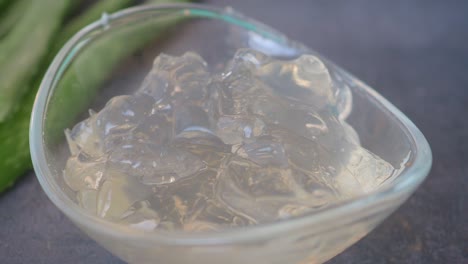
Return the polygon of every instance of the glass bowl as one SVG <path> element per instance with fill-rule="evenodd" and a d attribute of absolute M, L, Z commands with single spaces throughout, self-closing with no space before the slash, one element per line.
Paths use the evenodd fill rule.
<path fill-rule="evenodd" d="M 406 200 L 424 179 L 428 173 L 432 160 L 430 148 L 423 135 L 409 119 L 379 94 L 354 77 L 325 59 L 327 66 L 336 70 L 336 80 L 349 87 L 353 98 L 353 107 L 343 112 L 348 121 L 359 133 L 362 145 L 389 162 L 400 171 L 398 175 L 392 182 L 365 196 L 357 198 L 311 214 L 284 221 L 213 233 L 155 232 L 148 233 L 109 222 L 87 212 L 78 206 L 73 191 L 69 189 L 62 179 L 62 171 L 69 155 L 63 132 L 65 128 L 70 127 L 84 116 L 88 108 L 99 109 L 114 95 L 127 93 L 139 86 L 144 76 L 150 69 L 153 58 L 161 52 L 179 55 L 186 51 L 195 51 L 204 57 L 210 65 L 221 66 L 238 48 L 249 47 L 277 57 L 292 58 L 304 53 L 316 53 L 301 45 L 290 41 L 278 32 L 260 23 L 236 13 L 230 9 L 218 9 L 207 5 L 175 5 L 143 6 L 129 9 L 110 15 L 104 14 L 100 20 L 84 28 L 64 46 L 48 69 L 38 93 L 34 107 L 30 131 L 31 154 L 36 174 L 43 189 L 53 203 L 82 230 L 115 255 L 130 263 L 264 263 L 322 263 L 336 255 L 366 235 Z"/>

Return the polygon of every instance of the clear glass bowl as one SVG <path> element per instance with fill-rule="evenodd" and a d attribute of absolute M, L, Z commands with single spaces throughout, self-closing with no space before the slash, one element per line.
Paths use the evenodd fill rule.
<path fill-rule="evenodd" d="M 155 232 L 147 233 L 111 223 L 86 212 L 76 204 L 74 195 L 62 179 L 62 171 L 69 153 L 64 140 L 63 130 L 83 118 L 88 108 L 99 109 L 112 96 L 125 93 L 138 86 L 150 68 L 153 59 L 158 53 L 180 54 L 186 51 L 194 51 L 202 55 L 210 65 L 222 65 L 238 48 L 249 47 L 277 57 L 290 58 L 303 53 L 315 53 L 307 48 L 288 40 L 281 34 L 262 24 L 238 14 L 229 9 L 220 9 L 199 5 L 166 5 L 136 7 L 110 15 L 104 14 L 100 20 L 84 28 L 65 45 L 50 66 L 40 88 L 33 111 L 30 135 L 31 154 L 37 176 L 43 189 L 55 205 L 80 228 L 104 247 L 120 258 L 131 263 L 258 263 L 321 263 L 333 257 L 366 235 L 407 199 L 424 179 L 429 171 L 432 159 L 429 145 L 421 133 L 409 119 L 379 94 L 354 77 L 328 61 L 328 66 L 335 69 L 341 82 L 351 89 L 353 100 L 353 108 L 346 112 L 348 122 L 353 125 L 359 134 L 363 145 L 401 170 L 395 180 L 367 196 L 354 199 L 319 212 L 285 221 L 214 233 Z"/>

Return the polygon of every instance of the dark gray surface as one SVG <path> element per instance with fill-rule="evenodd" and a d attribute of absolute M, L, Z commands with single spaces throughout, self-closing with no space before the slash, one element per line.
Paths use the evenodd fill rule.
<path fill-rule="evenodd" d="M 277 28 L 291 37 L 299 40 L 319 51 L 372 86 L 408 115 L 425 134 L 432 147 L 434 159 L 433 169 L 427 180 L 406 204 L 367 237 L 329 262 L 334 264 L 343 263 L 468 263 L 468 54 L 468 1 L 393 0 L 383 1 L 332 1 L 328 0 L 318 1 L 248 1 L 214 1 L 208 1 L 220 5 L 230 5 L 246 14 Z M 34 176 L 31 172 L 11 191 L 0 197 L 0 263 L 122 263 L 76 229 L 50 202 L 42 191 Z"/>

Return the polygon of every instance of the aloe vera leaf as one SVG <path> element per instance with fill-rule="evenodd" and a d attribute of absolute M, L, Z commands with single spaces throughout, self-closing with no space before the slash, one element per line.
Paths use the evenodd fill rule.
<path fill-rule="evenodd" d="M 40 1 L 31 1 L 31 3 L 27 8 L 23 17 L 0 43 L 0 122 L 4 122 L 10 114 L 14 112 L 26 91 L 27 83 L 31 82 L 33 78 L 39 69 L 40 61 L 46 54 L 51 41 L 55 33 L 58 29 L 67 10 L 68 0 L 44 0 Z"/>

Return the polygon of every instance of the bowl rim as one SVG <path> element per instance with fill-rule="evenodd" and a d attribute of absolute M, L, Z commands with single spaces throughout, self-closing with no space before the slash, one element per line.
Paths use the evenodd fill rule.
<path fill-rule="evenodd" d="M 353 221 L 353 212 L 374 209 L 379 205 L 390 200 L 409 196 L 422 182 L 429 172 L 432 162 L 432 155 L 428 142 L 418 128 L 399 110 L 374 90 L 362 82 L 359 89 L 368 95 L 396 118 L 405 130 L 414 149 L 414 158 L 411 165 L 405 168 L 393 182 L 383 187 L 377 192 L 344 202 L 313 214 L 276 222 L 242 228 L 227 229 L 220 232 L 210 232 L 192 233 L 180 231 L 164 232 L 146 232 L 117 224 L 108 221 L 88 213 L 73 202 L 66 195 L 49 175 L 53 175 L 47 163 L 43 137 L 43 125 L 49 96 L 55 85 L 55 76 L 62 70 L 62 65 L 75 46 L 88 34 L 104 26 L 107 21 L 114 21 L 146 11 L 172 11 L 177 10 L 189 12 L 195 10 L 213 13 L 249 23 L 281 37 L 283 36 L 263 24 L 234 12 L 230 9 L 224 9 L 208 5 L 194 4 L 155 4 L 128 8 L 110 15 L 104 14 L 103 18 L 83 28 L 68 41 L 56 56 L 47 71 L 42 81 L 34 103 L 31 119 L 30 130 L 30 148 L 33 165 L 40 184 L 51 201 L 76 224 L 96 232 L 118 239 L 137 241 L 145 241 L 151 243 L 177 245 L 200 245 L 227 244 L 257 241 L 279 235 L 306 227 L 310 228 L 316 224 L 320 232 L 324 231 L 320 224 L 332 222 L 341 219 L 345 221 Z M 349 73 L 343 72 L 352 77 Z"/>

